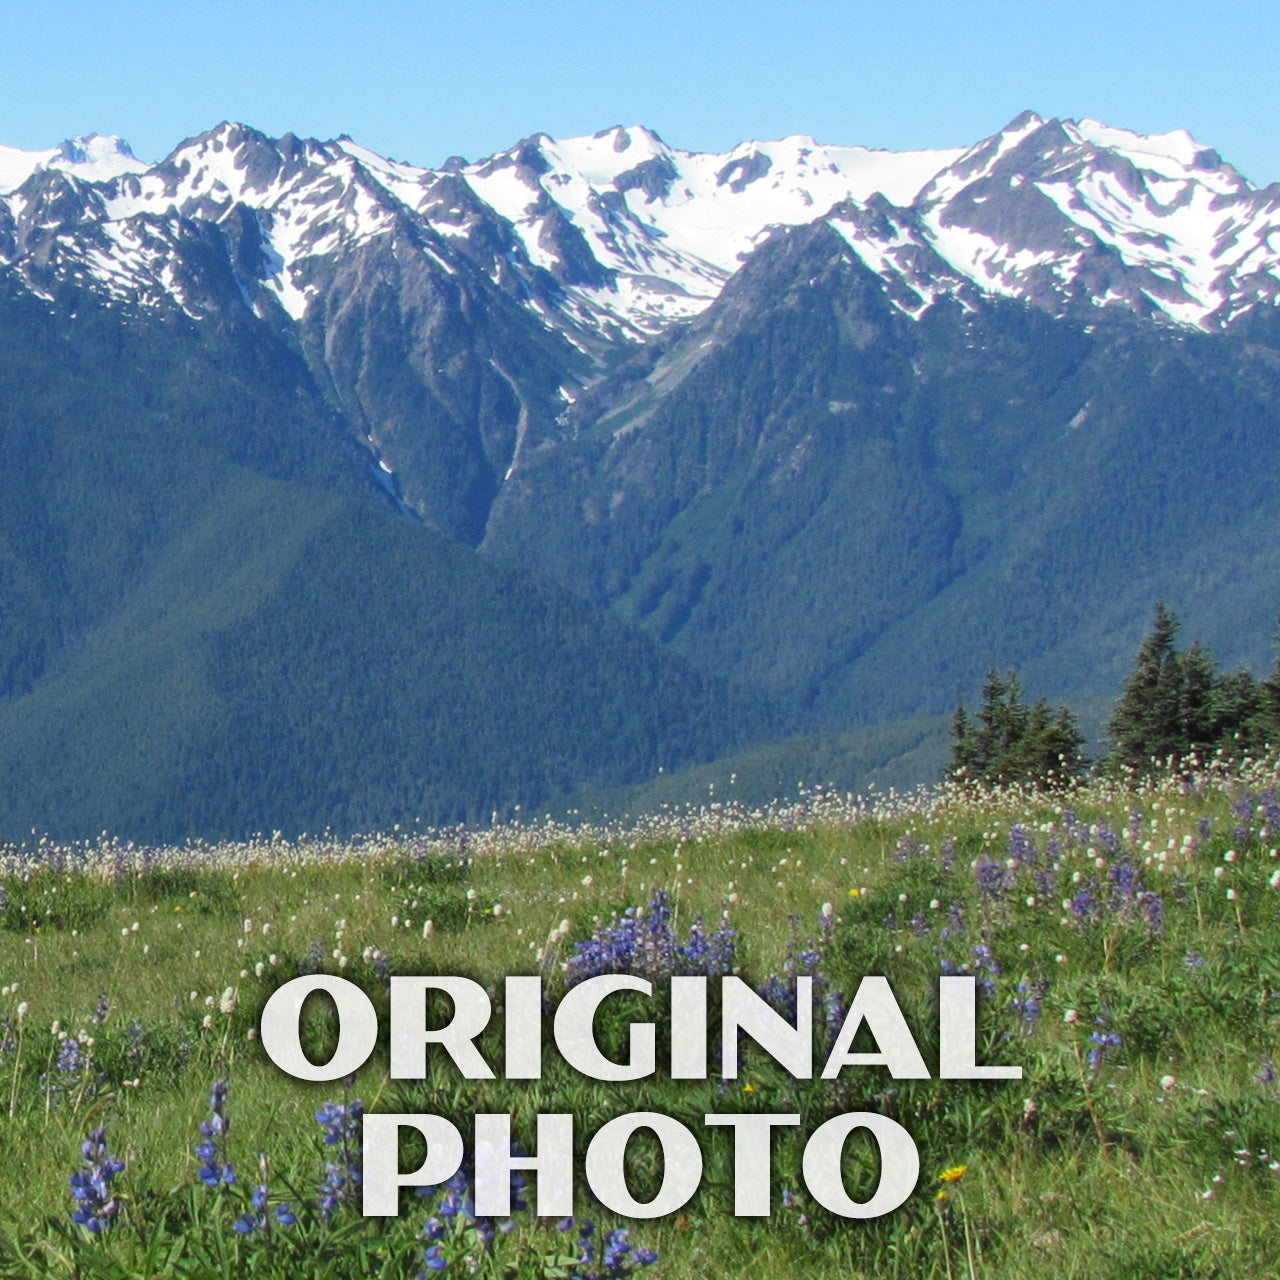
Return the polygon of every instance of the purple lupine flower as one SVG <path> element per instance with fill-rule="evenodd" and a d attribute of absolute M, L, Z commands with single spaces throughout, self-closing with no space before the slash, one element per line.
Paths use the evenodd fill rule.
<path fill-rule="evenodd" d="M 1130 813 L 1128 824 L 1128 832 L 1130 843 L 1136 847 L 1138 843 L 1141 833 L 1143 821 L 1143 815 L 1141 810 L 1133 809 Z"/>
<path fill-rule="evenodd" d="M 269 1199 L 268 1179 L 269 1175 L 269 1163 L 265 1154 L 259 1154 L 259 1168 L 262 1181 L 256 1185 L 251 1196 L 251 1211 L 240 1215 L 233 1224 L 235 1230 L 246 1235 L 258 1230 L 266 1230 L 270 1226 L 267 1212 Z M 296 1223 L 296 1215 L 292 1212 L 290 1204 L 286 1202 L 276 1205 L 275 1215 L 276 1221 L 282 1226 L 289 1226 Z"/>
<path fill-rule="evenodd" d="M 318 1209 L 322 1218 L 329 1219 L 341 1204 L 352 1202 L 360 1192 L 363 1179 L 361 1146 L 363 1107 L 362 1099 L 355 1099 L 346 1104 L 327 1102 L 315 1114 L 316 1121 L 324 1127 L 324 1145 L 341 1148 L 335 1155 L 339 1158 L 326 1161 L 324 1176 L 321 1184 Z"/>
<path fill-rule="evenodd" d="M 1086 883 L 1081 885 L 1070 900 L 1069 907 L 1071 912 L 1079 923 L 1087 923 L 1098 910 L 1097 900 L 1091 883 Z"/>
<path fill-rule="evenodd" d="M 907 862 L 920 855 L 925 851 L 925 847 L 912 834 L 908 833 L 899 839 L 893 858 L 897 862 Z"/>
<path fill-rule="evenodd" d="M 216 1188 L 221 1185 L 230 1186 L 236 1184 L 233 1166 L 225 1157 L 225 1141 L 229 1128 L 229 1121 L 224 1113 L 228 1087 L 226 1080 L 217 1080 L 212 1088 L 210 1104 L 211 1114 L 209 1120 L 200 1123 L 199 1128 L 202 1138 L 195 1148 L 195 1153 L 200 1161 L 198 1176 L 209 1188 Z"/>
<path fill-rule="evenodd" d="M 979 893 L 982 898 L 989 901 L 998 901 L 1004 898 L 1010 886 L 1010 879 L 1003 864 L 985 856 L 978 861 L 975 871 Z"/>
<path fill-rule="evenodd" d="M 1273 787 L 1265 790 L 1258 796 L 1258 803 L 1262 807 L 1267 826 L 1273 831 L 1280 830 L 1280 798 L 1277 793 L 1277 789 Z"/>
<path fill-rule="evenodd" d="M 687 943 L 678 948 L 683 965 L 690 967 L 692 971 L 696 972 L 705 967 L 707 956 L 710 950 L 709 942 L 702 923 L 702 916 L 697 914 L 691 927 Z"/>
<path fill-rule="evenodd" d="M 85 1047 L 78 1036 L 73 1036 L 63 1033 L 59 1040 L 52 1079 L 46 1074 L 41 1075 L 41 1085 L 49 1090 L 51 1105 L 58 1106 L 66 1098 L 75 1094 L 82 1089 L 89 1064 L 88 1058 L 84 1051 Z"/>
<path fill-rule="evenodd" d="M 1131 901 L 1137 893 L 1143 891 L 1138 868 L 1128 857 L 1121 857 L 1109 867 L 1109 878 L 1114 888 L 1123 900 Z"/>
<path fill-rule="evenodd" d="M 471 1186 L 473 1164 L 467 1160 L 445 1183 L 418 1189 L 418 1195 L 438 1197 L 435 1214 L 427 1219 L 422 1235 L 429 1243 L 426 1252 L 426 1266 L 432 1270 L 443 1270 L 447 1265 L 447 1256 L 443 1247 L 449 1237 L 467 1233 L 487 1252 L 492 1250 L 497 1234 L 506 1234 L 515 1229 L 515 1222 L 510 1217 L 499 1222 L 490 1217 L 477 1217 Z M 527 1180 L 520 1170 L 512 1170 L 510 1174 L 510 1203 L 513 1214 L 527 1210 Z M 558 1231 L 571 1230 L 575 1221 L 569 1216 L 556 1224 Z M 525 1154 L 519 1143 L 511 1142 L 511 1154 L 521 1156 Z"/>
<path fill-rule="evenodd" d="M 595 1223 L 589 1219 L 583 1219 L 579 1225 L 578 1250 L 581 1262 L 589 1264 L 594 1259 L 594 1243 Z"/>
<path fill-rule="evenodd" d="M 727 919 L 723 919 L 720 925 L 710 939 L 705 970 L 708 976 L 716 977 L 730 974 L 734 966 L 737 932 L 730 925 Z"/>
<path fill-rule="evenodd" d="M 1023 827 L 1016 825 L 1011 827 L 1008 843 L 1009 855 L 1022 865 L 1035 865 L 1039 859 L 1039 852 L 1034 839 Z"/>
<path fill-rule="evenodd" d="M 1092 1046 L 1087 1056 L 1090 1069 L 1094 1072 L 1098 1071 L 1106 1054 L 1111 1048 L 1119 1047 L 1122 1043 L 1121 1037 L 1116 1033 L 1105 1030 L 1091 1032 L 1089 1039 Z M 1100 1017 L 1096 1020 L 1104 1027 L 1108 1024 L 1105 1018 Z"/>
<path fill-rule="evenodd" d="M 105 1140 L 105 1128 L 99 1127 L 91 1132 L 81 1149 L 85 1167 L 70 1176 L 70 1189 L 77 1206 L 72 1215 L 72 1221 L 97 1234 L 109 1227 L 115 1220 L 121 1204 L 111 1192 L 111 1184 L 115 1176 L 125 1168 L 124 1160 L 109 1154 Z"/>
<path fill-rule="evenodd" d="M 990 946 L 986 943 L 984 934 L 984 940 L 970 949 L 974 959 L 972 969 L 976 977 L 978 987 L 988 996 L 994 995 L 996 990 L 996 978 L 1001 974 L 1001 970 L 993 955 Z"/>
<path fill-rule="evenodd" d="M 1163 931 L 1164 925 L 1164 908 L 1163 901 L 1158 892 L 1148 891 L 1141 895 L 1141 902 L 1145 917 L 1148 934 L 1154 935 Z"/>
<path fill-rule="evenodd" d="M 940 863 L 941 870 L 945 874 L 950 873 L 953 867 L 956 851 L 956 843 L 954 838 L 948 838 L 942 844 L 939 851 L 941 856 Z"/>
<path fill-rule="evenodd" d="M 797 997 L 794 985 L 786 983 L 779 975 L 771 974 L 762 985 L 757 988 L 758 994 L 777 1012 L 789 1021 L 795 1022 L 797 1004 Z"/>
<path fill-rule="evenodd" d="M 629 1231 L 624 1228 L 617 1228 L 611 1232 L 606 1239 L 603 1258 L 606 1267 L 613 1270 L 620 1269 L 628 1254 L 632 1253 L 632 1248 L 629 1242 Z"/>
<path fill-rule="evenodd" d="M 825 1040 L 828 1050 L 833 1046 L 846 1018 L 847 1010 L 842 991 L 827 988 L 823 995 L 823 1007 L 826 1031 Z"/>
<path fill-rule="evenodd" d="M 965 923 L 962 906 L 959 900 L 954 900 L 949 905 L 946 925 L 940 932 L 940 937 L 945 940 L 964 931 Z"/>
<path fill-rule="evenodd" d="M 1046 838 L 1046 861 L 1051 868 L 1056 868 L 1061 861 L 1064 851 L 1060 834 L 1055 827 Z"/>
<path fill-rule="evenodd" d="M 737 934 L 725 918 L 714 933 L 708 933 L 701 917 L 696 917 L 684 942 L 678 938 L 671 924 L 672 913 L 666 891 L 659 887 L 643 913 L 632 907 L 613 917 L 608 925 L 597 927 L 590 939 L 576 943 L 565 967 L 569 987 L 600 974 L 626 972 L 656 980 L 674 975 L 697 975 L 720 976 L 733 970 Z"/>
<path fill-rule="evenodd" d="M 579 1257 L 576 1269 L 572 1272 L 573 1280 L 619 1280 L 634 1273 L 637 1269 L 649 1266 L 658 1260 L 657 1251 L 633 1246 L 627 1228 L 616 1228 L 605 1237 L 599 1263 L 595 1265 L 594 1225 L 585 1220 L 579 1235 Z"/>
<path fill-rule="evenodd" d="M 1050 982 L 1046 979 L 1033 980 L 1025 979 L 1018 984 L 1017 993 L 1010 1006 L 1022 1019 L 1026 1026 L 1028 1032 L 1033 1028 L 1041 1013 L 1041 1003 L 1050 990 Z"/>

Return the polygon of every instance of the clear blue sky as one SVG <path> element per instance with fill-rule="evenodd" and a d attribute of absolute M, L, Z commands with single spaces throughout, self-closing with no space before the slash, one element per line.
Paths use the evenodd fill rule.
<path fill-rule="evenodd" d="M 455 153 L 476 159 L 533 132 L 584 134 L 619 122 L 649 124 L 676 147 L 722 150 L 741 140 L 808 132 L 825 141 L 897 148 L 966 145 L 997 130 L 1025 107 L 1058 116 L 1089 116 L 1147 133 L 1185 127 L 1260 184 L 1280 179 L 1280 2 L 1080 0 L 1058 5 L 1006 0 L 801 1 L 791 6 L 754 0 L 660 0 L 625 4 L 610 0 L 389 0 L 357 8 L 334 0 L 212 0 L 188 6 L 154 0 L 65 0 L 57 5 L 8 3 L 0 39 L 0 143 L 36 149 L 80 132 L 120 133 L 143 158 L 159 158 L 185 137 L 231 118 L 270 132 L 331 137 L 343 132 L 387 155 L 433 166 Z"/>

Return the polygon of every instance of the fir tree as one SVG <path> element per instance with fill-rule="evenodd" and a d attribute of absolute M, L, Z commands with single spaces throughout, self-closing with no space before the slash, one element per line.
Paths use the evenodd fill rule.
<path fill-rule="evenodd" d="M 1184 670 L 1175 646 L 1179 624 L 1176 616 L 1159 602 L 1151 632 L 1140 647 L 1133 670 L 1125 684 L 1123 693 L 1107 726 L 1107 736 L 1113 744 L 1111 760 L 1122 767 L 1139 770 L 1149 767 L 1152 761 L 1182 754 L 1186 746 L 1185 726 L 1190 709 L 1184 699 Z"/>
<path fill-rule="evenodd" d="M 1015 672 L 1002 673 L 989 671 L 982 690 L 983 703 L 975 721 L 960 704 L 952 723 L 953 744 L 948 776 L 955 780 L 1045 784 L 1066 781 L 1081 774 L 1087 763 L 1081 752 L 1083 741 L 1075 718 L 1065 706 L 1053 711 L 1043 698 L 1030 708 L 1023 702 L 1021 685 Z"/>
<path fill-rule="evenodd" d="M 1158 605 L 1152 630 L 1140 648 L 1132 671 L 1106 730 L 1113 745 L 1110 764 L 1140 773 L 1165 760 L 1180 760 L 1222 752 L 1229 755 L 1261 750 L 1271 742 L 1280 742 L 1280 662 L 1270 678 L 1261 682 L 1245 669 L 1226 674 L 1218 670 L 1208 646 L 1198 640 L 1182 652 L 1175 647 L 1178 619 L 1162 605 Z"/>

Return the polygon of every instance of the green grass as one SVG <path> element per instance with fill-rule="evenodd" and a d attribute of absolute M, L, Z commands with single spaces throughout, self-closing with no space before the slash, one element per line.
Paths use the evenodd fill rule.
<path fill-rule="evenodd" d="M 582 1148 L 604 1121 L 631 1110 L 662 1110 L 690 1126 L 705 1152 L 701 1189 L 676 1216 L 629 1224 L 633 1244 L 660 1252 L 653 1276 L 1068 1278 L 1271 1277 L 1280 1182 L 1280 1087 L 1264 1079 L 1280 1026 L 1280 888 L 1265 804 L 1276 770 L 1258 764 L 1236 774 L 1159 780 L 1133 792 L 1100 782 L 1064 798 L 1018 792 L 892 797 L 870 806 L 821 792 L 759 813 L 724 805 L 659 814 L 611 829 L 509 826 L 470 835 L 463 860 L 459 836 L 394 834 L 351 845 L 321 841 L 138 850 L 116 845 L 8 849 L 0 873 L 7 898 L 0 922 L 0 1276 L 418 1275 L 429 1204 L 406 1193 L 399 1220 L 365 1220 L 351 1203 L 324 1221 L 315 1210 L 327 1149 L 313 1115 L 323 1103 L 360 1097 L 368 1110 L 442 1113 L 464 1129 L 476 1111 L 510 1111 L 516 1135 L 532 1146 L 537 1113 L 573 1112 L 580 1207 L 608 1229 L 619 1224 L 583 1198 Z M 617 913 L 647 904 L 659 887 L 668 893 L 681 939 L 699 914 L 712 929 L 727 915 L 738 936 L 736 962 L 751 983 L 813 963 L 827 989 L 851 996 L 862 975 L 886 974 L 930 1068 L 935 1068 L 937 975 L 967 966 L 994 987 L 980 998 L 978 1040 L 985 1060 L 1020 1064 L 1022 1081 L 893 1080 L 879 1067 L 847 1068 L 836 1082 L 794 1080 L 761 1052 L 747 1053 L 739 1080 L 671 1081 L 662 1074 L 629 1085 L 600 1085 L 568 1069 L 546 1036 L 540 1081 L 472 1083 L 434 1057 L 424 1082 L 388 1081 L 385 1038 L 352 1084 L 304 1084 L 271 1065 L 257 1040 L 257 1017 L 269 993 L 302 970 L 342 973 L 368 990 L 386 1018 L 386 974 L 465 974 L 497 989 L 506 974 L 543 972 L 553 1002 L 563 993 L 563 962 Z M 829 1115 L 861 1109 L 889 1114 L 911 1132 L 921 1158 L 920 1185 L 900 1209 L 870 1222 L 839 1219 L 808 1199 L 799 1167 L 805 1137 Z M 521 1214 L 488 1254 L 473 1235 L 445 1239 L 450 1274 L 536 1276 L 569 1275 L 576 1236 Z M 800 1130 L 774 1135 L 771 1218 L 732 1217 L 732 1135 L 702 1127 L 706 1112 L 800 1112 Z M 97 1237 L 70 1223 L 69 1183 L 87 1133 L 103 1124 L 110 1150 L 125 1160 L 114 1224 Z M 194 1151 L 214 1080 L 228 1080 L 226 1151 L 239 1172 L 235 1187 L 205 1188 Z M 232 1226 L 257 1181 L 260 1152 L 269 1156 L 271 1203 L 289 1200 L 299 1222 L 241 1236 Z M 869 1144 L 851 1138 L 844 1157 L 849 1194 L 866 1199 L 877 1176 Z M 634 1194 L 650 1194 L 661 1174 L 653 1149 L 638 1141 L 628 1163 Z M 322 1008 L 308 1006 L 303 1044 L 324 1054 L 334 1031 Z M 80 1040 L 90 1068 L 63 1079 L 57 1068 L 65 1034 Z M 619 1045 L 628 1017 L 605 1006 L 600 1039 Z M 479 1043 L 500 1072 L 500 1018 Z M 663 1025 L 663 994 L 631 1011 Z M 1092 1064 L 1093 1034 L 1120 1038 Z M 1038 1018 L 1019 1003 L 1039 994 Z"/>

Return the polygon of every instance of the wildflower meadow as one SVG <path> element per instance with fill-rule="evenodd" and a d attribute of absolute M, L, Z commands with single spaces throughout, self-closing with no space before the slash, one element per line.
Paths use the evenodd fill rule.
<path fill-rule="evenodd" d="M 761 811 L 723 802 L 588 827 L 536 824 L 159 848 L 103 840 L 74 847 L 33 839 L 0 852 L 0 1277 L 551 1277 L 602 1280 L 645 1273 L 654 1277 L 1134 1278 L 1275 1276 L 1280 1185 L 1280 797 L 1275 760 L 1168 771 L 1140 783 L 1096 779 L 1060 792 L 953 785 L 908 796 L 858 797 L 815 789 Z M 397 1217 L 363 1216 L 364 1116 L 384 1112 L 438 1114 L 469 1135 L 477 1112 L 509 1114 L 516 1153 L 533 1149 L 539 1113 L 571 1113 L 577 1163 L 603 1124 L 636 1111 L 662 1112 L 698 1134 L 703 1167 L 696 1191 L 675 1214 L 627 1219 L 595 1200 L 579 1178 L 572 1214 L 537 1217 L 532 1175 L 513 1172 L 508 1215 L 478 1212 L 474 1150 L 442 1185 L 401 1190 Z M 794 1026 L 799 990 L 811 991 L 815 1061 L 833 1044 L 863 977 L 883 974 L 927 1064 L 938 1063 L 939 979 L 962 974 L 977 979 L 977 1061 L 1021 1067 L 1021 1079 L 897 1079 L 874 1062 L 799 1079 L 744 1036 L 734 1072 L 678 1080 L 665 1070 L 671 978 L 739 976 Z M 425 1079 L 391 1079 L 384 1023 L 391 976 L 464 975 L 487 987 L 497 1006 L 506 976 L 541 975 L 548 1007 L 585 979 L 620 972 L 652 981 L 653 996 L 621 992 L 599 1007 L 594 1033 L 604 1055 L 620 1061 L 638 1022 L 655 1024 L 658 1070 L 647 1078 L 608 1084 L 573 1071 L 547 1036 L 538 1079 L 466 1080 L 445 1055 L 428 1055 Z M 271 1063 L 260 1040 L 262 1006 L 286 980 L 323 972 L 357 983 L 383 1017 L 378 1049 L 348 1079 L 301 1081 Z M 919 1151 L 919 1181 L 901 1208 L 874 1218 L 846 1219 L 814 1202 L 802 1167 L 806 1135 L 846 1112 L 876 1112 L 902 1125 Z M 702 1125 L 708 1113 L 784 1113 L 800 1120 L 771 1134 L 768 1213 L 735 1216 L 733 1133 Z M 840 1176 L 855 1201 L 870 1200 L 881 1174 L 874 1142 L 855 1132 L 844 1144 Z M 627 1186 L 640 1203 L 652 1198 L 665 1177 L 660 1147 L 641 1130 L 627 1147 Z M 298 1033 L 313 1062 L 331 1057 L 337 1034 L 332 1007 L 315 997 L 304 1006 Z M 503 1060 L 498 1020 L 475 1040 L 484 1057 Z M 864 1025 L 851 1046 L 874 1060 L 878 1044 Z M 404 1170 L 423 1162 L 410 1133 L 399 1152 Z"/>

